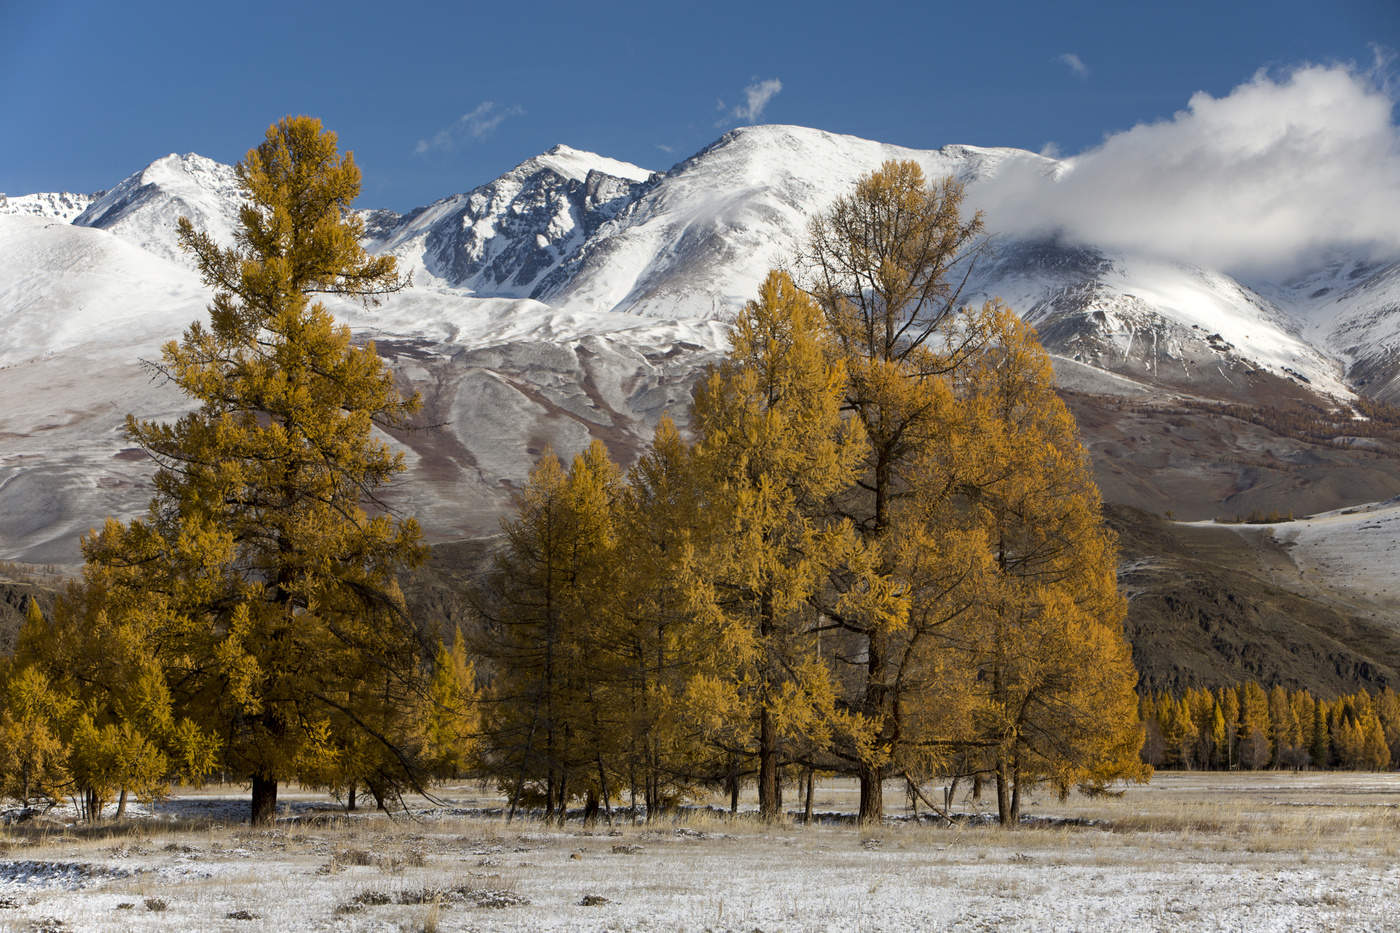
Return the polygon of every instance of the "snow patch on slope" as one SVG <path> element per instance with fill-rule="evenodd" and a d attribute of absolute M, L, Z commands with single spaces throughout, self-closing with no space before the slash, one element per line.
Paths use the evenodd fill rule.
<path fill-rule="evenodd" d="M 1306 579 L 1314 583 L 1324 580 L 1327 586 L 1362 600 L 1400 603 L 1400 576 L 1395 572 L 1400 563 L 1400 500 L 1393 499 L 1319 514 L 1295 521 L 1265 526 L 1279 542 L 1284 545 Z"/>
<path fill-rule="evenodd" d="M 209 295 L 193 272 L 104 232 L 23 216 L 0 216 L 0 339 L 0 368 L 35 358 L 55 355 L 86 345 L 127 348 L 149 340 L 160 342 L 178 335 L 189 322 L 202 315 Z"/>

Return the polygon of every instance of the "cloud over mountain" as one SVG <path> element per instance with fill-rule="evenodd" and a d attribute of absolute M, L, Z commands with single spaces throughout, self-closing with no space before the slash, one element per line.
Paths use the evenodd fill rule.
<path fill-rule="evenodd" d="M 972 199 L 987 210 L 992 228 L 1012 234 L 1060 232 L 1068 239 L 1238 270 L 1274 268 L 1307 251 L 1335 246 L 1400 249 L 1400 130 L 1394 121 L 1395 101 L 1383 82 L 1350 66 L 1305 66 L 1278 76 L 1262 72 L 1221 98 L 1200 91 L 1173 117 L 1108 136 L 1102 144 L 1066 160 L 1051 173 L 1020 165 L 972 191 Z"/>

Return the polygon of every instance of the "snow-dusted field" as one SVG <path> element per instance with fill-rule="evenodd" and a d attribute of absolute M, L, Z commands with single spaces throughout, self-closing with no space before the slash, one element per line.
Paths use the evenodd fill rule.
<path fill-rule="evenodd" d="M 221 820 L 242 808 L 216 791 L 187 793 L 122 826 L 97 832 L 61 824 L 0 830 L 0 929 L 401 930 L 702 930 L 1121 929 L 1393 929 L 1400 870 L 1400 775 L 1262 773 L 1242 775 L 1164 774 L 1116 799 L 1036 798 L 1029 812 L 1044 821 L 1009 831 L 969 822 L 951 828 L 910 821 L 895 784 L 887 790 L 891 820 L 879 830 L 863 832 L 840 820 L 766 828 L 753 821 L 695 811 L 654 824 L 553 828 L 530 819 L 507 822 L 480 809 L 498 803 L 472 787 L 450 788 L 439 807 L 422 802 L 412 818 L 339 817 L 313 794 L 294 795 L 276 830 L 256 830 Z M 855 789 L 845 781 L 818 785 L 817 811 L 850 811 Z"/>

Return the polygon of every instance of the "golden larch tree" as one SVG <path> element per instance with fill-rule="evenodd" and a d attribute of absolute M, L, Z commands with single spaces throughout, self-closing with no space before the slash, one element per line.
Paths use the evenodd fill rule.
<path fill-rule="evenodd" d="M 902 534 L 894 532 L 897 501 L 942 478 L 921 474 L 914 466 L 946 416 L 947 390 L 939 378 L 954 370 L 981 341 L 980 328 L 960 313 L 962 288 L 981 248 L 982 216 L 962 217 L 963 187 L 951 177 L 930 185 L 915 161 L 891 161 L 859 180 L 854 190 L 813 221 L 802 261 L 807 286 L 822 309 L 843 356 L 848 377 L 843 404 L 862 426 L 868 441 L 858 480 L 841 499 L 840 513 L 852 520 L 866 547 L 862 575 L 837 579 L 837 591 L 824 607 L 852 641 L 844 653 L 861 668 L 852 678 L 848 703 L 877 726 L 874 752 L 855 764 L 861 783 L 860 820 L 878 822 L 883 812 L 882 784 L 887 764 L 898 757 L 899 731 L 894 713 L 901 676 L 897 669 L 909 616 L 883 596 L 902 591 L 899 550 Z M 841 611 L 854 595 L 864 600 L 862 612 Z"/>
<path fill-rule="evenodd" d="M 732 325 L 730 355 L 696 390 L 691 419 L 705 503 L 721 522 L 703 558 L 713 626 L 733 634 L 735 667 L 728 681 L 732 746 L 745 748 L 757 759 L 760 812 L 766 820 L 778 817 L 778 770 L 783 752 L 801 743 L 823 747 L 833 734 L 863 735 L 861 719 L 843 715 L 837 704 L 837 682 L 819 648 L 819 618 L 813 607 L 815 596 L 854 539 L 848 523 L 830 518 L 832 497 L 852 484 L 866 448 L 859 422 L 841 417 L 846 388 L 846 372 L 816 304 L 783 272 L 772 272 Z"/>
<path fill-rule="evenodd" d="M 1063 789 L 1079 783 L 1101 786 L 1119 779 L 1142 779 L 1148 774 L 1137 757 L 1143 737 L 1135 691 L 1137 676 L 1123 627 L 1127 606 L 1116 585 L 1116 541 L 1102 523 L 1099 495 L 1071 415 L 1054 390 L 1050 362 L 1031 329 L 1004 305 L 986 308 L 987 342 L 956 378 L 966 421 L 956 436 L 965 449 L 950 451 L 962 475 L 966 520 L 981 531 L 993 559 L 973 583 L 972 606 L 957 622 L 965 633 L 958 639 L 976 676 L 975 733 L 989 751 L 1002 823 L 1016 821 L 1022 788 L 1046 779 Z M 1173 702 L 1170 715 L 1177 752 L 1194 744 L 1196 728 L 1185 702 Z"/>
<path fill-rule="evenodd" d="M 350 153 L 339 153 L 336 136 L 310 117 L 287 117 L 268 129 L 265 140 L 236 166 L 244 197 L 234 244 L 219 244 L 181 219 L 180 240 L 215 293 L 207 324 L 193 323 L 180 341 L 166 344 L 155 370 L 197 404 L 195 410 L 172 424 L 128 419 L 128 434 L 159 464 L 149 515 L 123 526 L 113 523 L 83 543 L 86 561 L 106 569 L 112 586 L 150 595 L 164 604 L 148 642 L 167 673 L 176 705 L 221 742 L 223 767 L 252 781 L 252 819 L 256 824 L 274 819 L 278 782 L 299 778 L 318 782 L 340 771 L 348 750 L 368 744 L 376 750 L 356 761 L 366 782 L 387 789 L 418 785 L 427 772 L 407 741 L 433 656 L 408 615 L 396 575 L 426 555 L 415 520 L 395 518 L 379 505 L 378 491 L 403 469 L 403 458 L 373 433 L 376 426 L 403 424 L 417 407 L 417 397 L 404 398 L 372 344 L 357 346 L 317 296 L 325 293 L 370 301 L 403 286 L 392 257 L 368 257 L 360 245 L 363 225 L 351 209 L 362 176 Z"/>

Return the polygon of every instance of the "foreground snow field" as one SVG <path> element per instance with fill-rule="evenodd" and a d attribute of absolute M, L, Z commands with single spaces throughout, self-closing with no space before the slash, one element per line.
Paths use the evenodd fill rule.
<path fill-rule="evenodd" d="M 119 827 L 93 831 L 61 824 L 0 828 L 0 930 L 174 929 L 229 930 L 701 930 L 1122 929 L 1394 929 L 1394 893 L 1400 886 L 1400 774 L 1236 774 L 1164 774 L 1116 799 L 1037 798 L 1029 810 L 1039 821 L 1010 832 L 969 821 L 952 828 L 910 822 L 894 782 L 887 789 L 890 820 L 879 830 L 862 832 L 841 819 L 771 828 L 699 810 L 654 824 L 556 828 L 487 814 L 499 802 L 472 786 L 450 787 L 436 805 L 418 800 L 413 818 L 344 817 L 311 793 L 284 795 L 286 814 L 275 830 L 261 831 L 224 821 L 245 805 L 234 789 L 185 793 Z M 851 783 L 832 781 L 818 786 L 818 812 L 849 811 L 856 794 Z"/>

